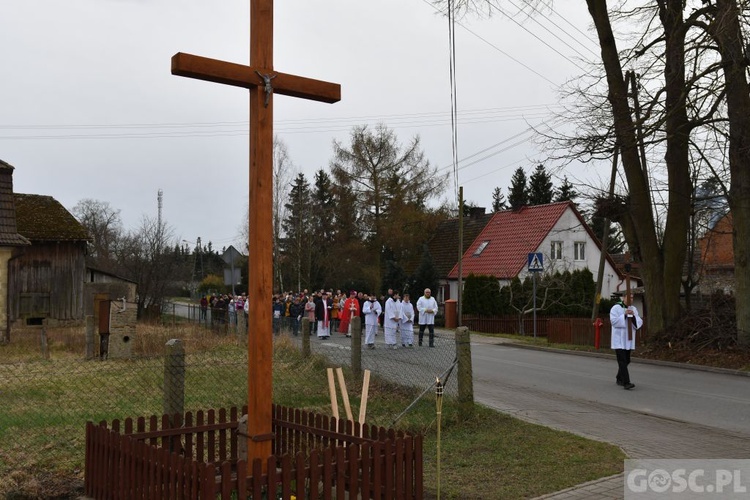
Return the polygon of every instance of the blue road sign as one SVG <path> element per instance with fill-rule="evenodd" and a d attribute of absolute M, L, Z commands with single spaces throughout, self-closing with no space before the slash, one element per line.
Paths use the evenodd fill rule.
<path fill-rule="evenodd" d="M 536 272 L 543 271 L 543 253 L 528 253 L 528 272 Z"/>

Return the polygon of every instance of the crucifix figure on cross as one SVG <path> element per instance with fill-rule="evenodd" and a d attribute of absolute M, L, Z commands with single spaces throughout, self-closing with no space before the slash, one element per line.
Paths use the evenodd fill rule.
<path fill-rule="evenodd" d="M 172 58 L 172 74 L 240 87 L 248 88 L 250 95 L 250 153 L 249 214 L 248 355 L 248 422 L 247 426 L 248 474 L 255 458 L 261 459 L 265 466 L 266 460 L 272 453 L 272 364 L 273 344 L 271 309 L 268 304 L 273 292 L 272 245 L 272 205 L 273 93 L 332 103 L 340 101 L 340 85 L 273 71 L 273 0 L 250 0 L 250 65 L 246 66 L 178 52 Z"/>

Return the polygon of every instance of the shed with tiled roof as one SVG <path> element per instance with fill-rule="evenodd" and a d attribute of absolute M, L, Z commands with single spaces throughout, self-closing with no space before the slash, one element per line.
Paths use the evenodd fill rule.
<path fill-rule="evenodd" d="M 73 324 L 84 320 L 84 284 L 87 278 L 85 260 L 89 236 L 86 230 L 65 207 L 51 196 L 13 193 L 12 181 L 13 167 L 2 161 L 0 165 L 0 247 L 3 240 L 19 247 L 2 267 L 7 281 L 7 308 L 3 315 L 6 322 L 6 337 L 12 324 L 40 324 L 45 319 L 51 324 Z M 14 227 L 18 234 L 13 236 Z"/>

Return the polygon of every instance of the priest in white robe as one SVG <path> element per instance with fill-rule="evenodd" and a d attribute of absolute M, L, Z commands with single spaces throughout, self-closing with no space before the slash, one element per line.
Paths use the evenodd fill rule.
<path fill-rule="evenodd" d="M 631 353 L 635 348 L 636 342 L 636 331 L 642 326 L 643 322 L 636 307 L 632 305 L 632 295 L 626 294 L 621 302 L 612 306 L 610 311 L 611 329 L 611 347 L 615 352 L 618 364 L 618 371 L 616 377 L 616 381 L 617 385 L 622 386 L 626 390 L 630 390 L 636 386 L 631 382 L 628 367 L 630 363 Z"/>
<path fill-rule="evenodd" d="M 385 301 L 384 330 L 386 348 L 397 349 L 397 335 L 402 315 L 402 311 L 399 292 L 394 291 L 390 297 Z"/>
<path fill-rule="evenodd" d="M 378 318 L 382 312 L 382 308 L 380 304 L 376 299 L 375 295 L 371 294 L 366 302 L 363 303 L 362 312 L 365 318 L 365 344 L 371 349 L 375 349 L 375 338 L 378 328 Z"/>
<path fill-rule="evenodd" d="M 413 347 L 413 330 L 415 311 L 413 304 L 410 301 L 410 295 L 406 292 L 401 303 L 401 320 L 399 328 L 401 336 L 402 347 Z"/>

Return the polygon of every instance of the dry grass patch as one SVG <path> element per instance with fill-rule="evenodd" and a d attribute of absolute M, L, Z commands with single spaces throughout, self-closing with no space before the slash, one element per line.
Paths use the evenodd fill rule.
<path fill-rule="evenodd" d="M 49 330 L 50 360 L 42 360 L 38 348 L 38 332 L 14 334 L 12 345 L 0 346 L 0 393 L 4 399 L 0 411 L 0 497 L 15 498 L 75 497 L 82 491 L 85 422 L 162 413 L 163 347 L 170 338 L 182 338 L 186 352 L 186 410 L 239 406 L 246 400 L 247 354 L 245 345 L 234 335 L 221 335 L 191 326 L 166 327 L 139 325 L 133 348 L 135 356 L 133 360 L 84 361 L 83 329 Z M 528 423 L 479 407 L 471 421 L 460 420 L 454 400 L 446 397 L 443 409 L 441 485 L 444 498 L 522 498 L 542 494 L 621 471 L 624 456 L 617 448 Z M 283 336 L 276 338 L 274 349 L 274 400 L 277 404 L 331 414 L 326 375 L 327 360 L 316 357 L 304 360 L 294 344 Z M 425 396 L 394 427 L 425 435 L 425 488 L 429 496 L 436 493 L 436 412 L 433 394 Z M 393 419 L 415 400 L 415 391 L 379 379 L 373 373 L 368 406 L 368 423 L 394 428 Z M 353 408 L 359 408 L 361 387 L 355 382 L 348 388 Z M 346 380 L 355 380 L 351 373 L 346 373 Z"/>

